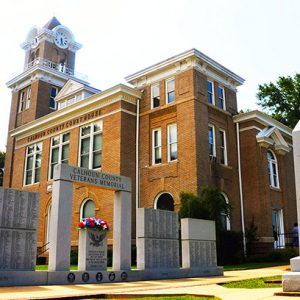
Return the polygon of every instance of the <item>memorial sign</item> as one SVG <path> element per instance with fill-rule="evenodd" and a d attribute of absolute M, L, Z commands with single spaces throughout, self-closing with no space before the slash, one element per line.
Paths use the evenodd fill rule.
<path fill-rule="evenodd" d="M 0 266 L 0 270 L 34 270 L 36 262 L 37 240 L 37 230 L 39 206 L 39 197 L 37 193 L 34 193 L 20 190 L 0 188 Z"/>
<path fill-rule="evenodd" d="M 95 171 L 94 170 L 70 166 L 65 164 L 61 164 L 56 166 L 57 172 L 54 173 L 54 180 L 58 179 L 68 181 L 82 183 L 106 188 L 116 190 L 123 191 L 127 191 L 131 192 L 131 179 L 127 177 Z"/>

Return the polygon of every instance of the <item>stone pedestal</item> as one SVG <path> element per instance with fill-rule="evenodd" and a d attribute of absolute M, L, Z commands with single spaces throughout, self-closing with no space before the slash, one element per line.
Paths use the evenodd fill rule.
<path fill-rule="evenodd" d="M 182 250 L 182 267 L 186 268 L 217 267 L 216 242 L 215 225 L 214 221 L 196 219 L 186 218 L 181 220 L 181 228 Z"/>
<path fill-rule="evenodd" d="M 81 229 L 79 231 L 78 268 L 79 271 L 104 270 L 108 269 L 107 268 L 107 233 L 102 231 L 91 229 Z"/>

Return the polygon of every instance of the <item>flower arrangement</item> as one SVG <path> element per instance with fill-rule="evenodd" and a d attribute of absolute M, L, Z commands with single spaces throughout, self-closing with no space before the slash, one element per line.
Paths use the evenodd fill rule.
<path fill-rule="evenodd" d="M 110 229 L 108 224 L 107 221 L 101 220 L 100 218 L 90 217 L 88 218 L 84 218 L 78 225 L 77 229 L 93 229 L 101 231 L 109 232 Z"/>

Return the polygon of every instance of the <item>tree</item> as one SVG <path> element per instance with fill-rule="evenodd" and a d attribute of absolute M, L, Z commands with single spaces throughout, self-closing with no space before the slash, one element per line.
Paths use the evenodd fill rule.
<path fill-rule="evenodd" d="M 257 96 L 258 100 L 258 104 L 267 112 L 271 114 L 273 118 L 292 128 L 294 128 L 300 118 L 300 74 L 295 74 L 294 78 L 290 76 L 284 77 L 279 77 L 276 83 L 272 83 L 259 85 L 258 90 Z"/>
<path fill-rule="evenodd" d="M 0 151 L 0 168 L 4 168 L 5 154 L 5 152 Z"/>
<path fill-rule="evenodd" d="M 181 204 L 179 212 L 179 218 L 194 218 L 210 220 L 214 220 L 216 223 L 216 231 L 223 231 L 222 216 L 224 214 L 230 216 L 230 211 L 231 209 L 229 204 L 227 204 L 223 197 L 218 188 L 212 187 L 203 187 L 201 190 L 200 196 L 197 196 L 192 193 L 181 192 L 180 195 Z"/>

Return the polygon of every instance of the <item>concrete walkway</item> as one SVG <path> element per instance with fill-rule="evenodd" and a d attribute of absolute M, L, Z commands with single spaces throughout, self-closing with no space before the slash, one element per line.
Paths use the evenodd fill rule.
<path fill-rule="evenodd" d="M 241 271 L 231 271 L 225 272 L 223 277 L 209 277 L 182 279 L 133 282 L 105 283 L 101 284 L 70 285 L 58 286 L 41 286 L 19 287 L 4 287 L 0 288 L 0 299 L 48 299 L 70 297 L 70 299 L 79 296 L 91 297 L 95 295 L 113 294 L 132 295 L 146 294 L 150 295 L 159 294 L 163 295 L 178 294 L 213 295 L 224 300 L 254 300 L 258 299 L 271 300 L 296 299 L 300 297 L 274 296 L 274 293 L 282 291 L 282 288 L 250 289 L 227 289 L 217 284 L 222 283 L 247 279 L 280 275 L 287 272 L 289 266 L 280 266 L 276 267 Z"/>

